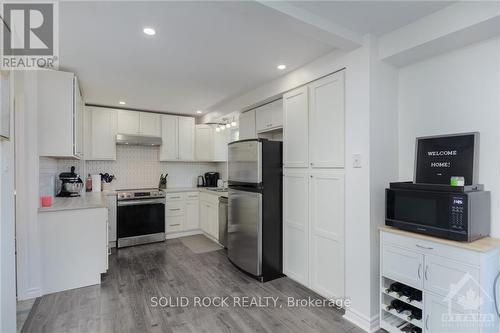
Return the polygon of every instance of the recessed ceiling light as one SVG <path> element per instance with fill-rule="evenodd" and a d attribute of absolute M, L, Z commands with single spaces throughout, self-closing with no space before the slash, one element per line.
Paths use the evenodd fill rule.
<path fill-rule="evenodd" d="M 120 106 L 121 105 L 125 105 L 127 103 L 124 101 L 119 101 Z"/>
<path fill-rule="evenodd" d="M 286 69 L 286 65 L 282 64 L 278 65 L 277 68 L 278 70 L 282 70 Z"/>
<path fill-rule="evenodd" d="M 203 113 L 203 111 L 201 110 L 197 110 L 196 113 L 199 114 Z"/>
<path fill-rule="evenodd" d="M 147 35 L 152 36 L 156 34 L 156 33 L 155 29 L 149 27 L 145 27 L 143 30 L 143 32 Z"/>

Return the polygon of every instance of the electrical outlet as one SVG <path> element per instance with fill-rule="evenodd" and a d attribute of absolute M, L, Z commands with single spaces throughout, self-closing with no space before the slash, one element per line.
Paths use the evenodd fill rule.
<path fill-rule="evenodd" d="M 352 162 L 353 168 L 361 168 L 362 166 L 362 158 L 361 154 L 353 154 L 352 157 Z"/>

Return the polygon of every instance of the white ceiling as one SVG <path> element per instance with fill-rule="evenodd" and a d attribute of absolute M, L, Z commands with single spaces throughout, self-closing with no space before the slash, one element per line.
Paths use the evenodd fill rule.
<path fill-rule="evenodd" d="M 79 79 L 86 103 L 119 107 L 118 100 L 126 101 L 126 107 L 183 114 L 194 114 L 197 109 L 207 110 L 212 106 L 224 100 L 237 95 L 284 74 L 334 50 L 337 46 L 299 31 L 279 18 L 280 14 L 269 7 L 253 1 L 223 2 L 206 1 L 196 2 L 127 1 L 121 2 L 69 1 L 60 3 L 60 25 L 59 29 L 60 69 L 76 72 Z M 371 32 L 380 34 L 406 24 L 445 6 L 446 2 L 356 2 L 352 1 L 334 2 L 290 2 L 295 6 L 322 17 L 357 33 Z M 144 26 L 155 27 L 157 35 L 149 38 L 141 32 Z M 276 64 L 285 63 L 289 67 L 283 72 L 276 70 Z"/>

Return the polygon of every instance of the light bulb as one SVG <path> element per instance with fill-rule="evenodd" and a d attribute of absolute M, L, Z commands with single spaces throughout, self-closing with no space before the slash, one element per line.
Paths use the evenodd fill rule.
<path fill-rule="evenodd" d="M 220 132 L 220 128 L 218 127 L 217 126 L 215 130 L 217 131 L 215 132 Z"/>
<path fill-rule="evenodd" d="M 231 123 L 231 126 L 236 127 L 237 126 L 237 122 L 233 120 Z"/>
<path fill-rule="evenodd" d="M 226 128 L 230 128 L 231 127 L 231 123 L 230 125 L 229 123 L 225 125 Z"/>

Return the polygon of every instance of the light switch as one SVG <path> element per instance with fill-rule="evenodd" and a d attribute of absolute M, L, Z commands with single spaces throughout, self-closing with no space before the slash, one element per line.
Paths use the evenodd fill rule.
<path fill-rule="evenodd" d="M 353 154 L 352 157 L 352 162 L 353 168 L 361 168 L 362 166 L 362 158 L 361 154 Z"/>

